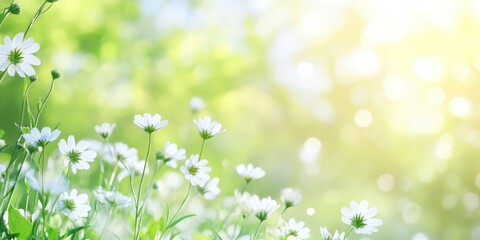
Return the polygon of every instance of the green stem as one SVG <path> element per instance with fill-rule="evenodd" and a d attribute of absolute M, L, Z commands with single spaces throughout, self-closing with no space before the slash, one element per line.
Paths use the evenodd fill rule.
<path fill-rule="evenodd" d="M 48 92 L 43 103 L 41 104 L 41 108 L 39 110 L 35 119 L 35 123 L 34 126 L 37 127 L 39 119 L 42 113 L 49 98 L 54 88 L 54 84 L 55 80 L 52 79 L 52 80 L 49 91 Z"/>
<path fill-rule="evenodd" d="M 6 18 L 10 12 L 9 9 L 10 11 L 10 6 L 14 3 L 14 0 L 12 0 L 9 6 L 9 7 L 5 8 L 3 12 L 2 17 L 0 20 L 0 28 Z M 1 79 L 0 82 L 1 84 Z"/>
<path fill-rule="evenodd" d="M 255 240 L 256 239 L 260 229 L 264 221 L 260 221 L 260 222 L 258 226 L 252 239 L 253 240 Z"/>
<path fill-rule="evenodd" d="M 6 75 L 6 74 L 8 67 L 7 65 L 7 69 L 6 67 L 5 71 L 1 72 L 0 75 L 0 85 L 2 83 Z M 1 23 L 0 25 L 1 27 Z"/>
<path fill-rule="evenodd" d="M 190 182 L 188 188 L 188 189 L 186 194 L 179 208 L 174 215 L 170 221 L 169 222 L 167 218 L 167 220 L 168 224 L 167 224 L 164 232 L 160 234 L 160 238 L 161 240 L 163 235 L 164 236 L 167 231 L 172 227 L 173 227 L 172 224 L 176 219 L 176 218 L 185 205 L 187 201 L 190 194 L 192 188 L 192 184 Z"/>
<path fill-rule="evenodd" d="M 238 234 L 234 240 L 237 240 L 241 235 L 245 225 L 247 217 L 245 216 L 243 216 L 243 219 L 241 227 Z"/>
<path fill-rule="evenodd" d="M 204 138 L 202 144 L 201 149 L 199 155 L 199 160 L 201 160 L 202 155 L 204 148 L 204 146 L 206 141 Z"/>
<path fill-rule="evenodd" d="M 134 239 L 136 240 L 139 238 L 139 234 L 141 222 L 142 214 L 141 216 L 141 211 L 143 211 L 143 207 L 142 207 L 144 203 L 140 204 L 142 186 L 147 166 L 151 147 L 152 138 L 152 134 L 150 133 L 149 132 L 148 139 L 148 146 L 142 173 L 141 176 L 137 194 L 137 199 L 135 205 L 135 224 Z"/>
<path fill-rule="evenodd" d="M 40 7 L 35 14 L 29 24 L 24 34 L 24 38 L 25 38 L 27 34 L 35 22 L 42 13 L 44 13 L 43 8 L 44 10 L 45 5 L 49 2 L 47 1 L 45 1 Z M 53 4 L 52 2 L 51 4 Z"/>
<path fill-rule="evenodd" d="M 354 227 L 350 225 L 351 226 L 348 226 L 346 231 L 345 238 L 345 240 L 352 231 L 353 231 Z"/>

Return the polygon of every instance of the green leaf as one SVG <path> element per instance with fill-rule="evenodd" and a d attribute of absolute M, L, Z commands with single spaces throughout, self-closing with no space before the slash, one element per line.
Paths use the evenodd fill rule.
<path fill-rule="evenodd" d="M 0 138 L 2 138 L 4 136 L 5 132 L 3 129 L 0 129 Z"/>
<path fill-rule="evenodd" d="M 10 232 L 14 234 L 18 234 L 18 240 L 27 240 L 32 230 L 32 223 L 27 219 L 20 214 L 19 210 L 15 208 L 11 205 L 8 210 L 8 215 Z"/>
<path fill-rule="evenodd" d="M 195 216 L 195 214 L 190 214 L 183 216 L 178 218 L 178 219 L 173 220 L 167 227 L 167 229 L 170 228 L 174 227 L 175 225 L 184 220 L 191 217 Z"/>
<path fill-rule="evenodd" d="M 73 235 L 82 230 L 88 228 L 92 226 L 86 225 L 84 226 L 77 227 L 69 230 L 68 230 L 66 234 L 61 237 L 62 239 L 67 237 L 71 235 Z"/>

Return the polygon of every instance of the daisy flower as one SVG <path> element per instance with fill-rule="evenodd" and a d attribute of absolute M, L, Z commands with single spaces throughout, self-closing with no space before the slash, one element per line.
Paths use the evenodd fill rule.
<path fill-rule="evenodd" d="M 226 130 L 222 130 L 222 125 L 219 123 L 215 121 L 212 122 L 211 118 L 207 116 L 207 117 L 197 119 L 199 120 L 194 120 L 195 125 L 198 127 L 200 135 L 204 140 L 211 138 L 219 133 L 223 132 Z"/>
<path fill-rule="evenodd" d="M 189 103 L 190 108 L 192 111 L 192 112 L 196 113 L 202 110 L 206 105 L 202 98 L 198 97 L 199 96 L 196 96 L 192 97 Z"/>
<path fill-rule="evenodd" d="M 165 127 L 168 123 L 168 121 L 166 120 L 161 121 L 161 117 L 158 113 L 153 116 L 149 113 L 144 113 L 143 116 L 138 114 L 134 116 L 134 123 L 148 133 L 152 133 L 163 127 Z"/>
<path fill-rule="evenodd" d="M 326 227 L 320 227 L 320 231 L 321 235 L 322 236 L 324 240 L 344 240 L 345 238 L 345 234 L 343 231 L 340 235 L 337 230 L 335 232 L 333 236 L 329 233 Z"/>
<path fill-rule="evenodd" d="M 217 177 L 213 178 L 206 183 L 204 187 L 200 188 L 200 191 L 204 196 L 207 200 L 214 200 L 216 197 L 220 192 L 220 190 L 218 186 L 219 180 L 219 179 L 220 178 Z"/>
<path fill-rule="evenodd" d="M 280 228 L 281 235 L 281 239 L 289 239 L 292 237 L 297 240 L 309 238 L 310 234 L 310 229 L 306 227 L 305 226 L 305 222 L 301 221 L 297 223 L 294 218 L 290 218 L 288 222 L 286 222 L 284 226 Z"/>
<path fill-rule="evenodd" d="M 103 124 L 95 126 L 95 130 L 103 139 L 107 139 L 111 134 L 113 130 L 116 126 L 116 124 L 104 123 Z"/>
<path fill-rule="evenodd" d="M 94 190 L 94 195 L 97 200 L 101 203 L 109 205 L 112 207 L 117 208 L 125 208 L 131 205 L 133 201 L 132 200 L 131 198 L 123 195 L 119 192 L 115 191 L 106 191 L 101 187 L 98 188 Z"/>
<path fill-rule="evenodd" d="M 85 169 L 86 170 L 90 168 L 89 162 L 93 162 L 97 155 L 93 150 L 88 150 L 89 144 L 87 141 L 80 141 L 76 144 L 74 136 L 70 135 L 68 138 L 68 142 L 63 139 L 59 141 L 59 149 L 62 154 L 66 157 L 64 161 L 64 165 L 68 168 L 70 167 L 73 173 L 76 174 L 77 170 Z"/>
<path fill-rule="evenodd" d="M 122 181 L 123 179 L 131 174 L 133 176 L 137 176 L 142 174 L 143 172 L 144 165 L 148 163 L 144 160 L 140 161 L 139 160 L 138 158 L 132 158 L 127 161 L 122 162 L 124 163 L 119 163 L 119 167 L 123 170 L 117 175 L 118 181 Z M 145 171 L 145 175 L 149 174 L 149 170 L 148 165 L 147 165 Z"/>
<path fill-rule="evenodd" d="M 368 202 L 364 200 L 359 203 L 352 201 L 350 204 L 350 208 L 344 207 L 341 210 L 342 215 L 342 220 L 344 223 L 353 227 L 356 233 L 361 234 L 370 234 L 378 231 L 377 227 L 382 225 L 382 220 L 377 218 L 373 218 L 377 212 L 377 208 L 368 208 Z"/>
<path fill-rule="evenodd" d="M 269 197 L 261 199 L 257 196 L 256 195 L 251 198 L 251 203 L 252 209 L 256 217 L 261 221 L 265 221 L 279 206 L 276 201 Z"/>
<path fill-rule="evenodd" d="M 138 161 L 138 151 L 134 148 L 130 148 L 127 144 L 120 142 L 118 142 L 113 145 L 106 145 L 105 147 L 103 159 L 108 162 L 108 163 L 113 164 L 117 163 L 118 161 L 122 162 L 133 162 Z M 119 163 L 121 167 L 123 164 Z"/>
<path fill-rule="evenodd" d="M 5 36 L 4 41 L 4 45 L 0 45 L 0 71 L 4 72 L 5 70 L 10 76 L 14 76 L 16 72 L 20 77 L 31 76 L 35 75 L 35 71 L 32 65 L 37 66 L 41 63 L 39 59 L 32 54 L 38 51 L 40 47 L 38 43 L 34 42 L 33 38 L 29 38 L 24 41 L 24 33 L 18 33 L 12 40 L 9 36 Z"/>
<path fill-rule="evenodd" d="M 60 195 L 58 205 L 58 209 L 64 214 L 74 221 L 84 217 L 88 217 L 88 213 L 91 209 L 87 202 L 88 200 L 88 194 L 81 194 L 77 195 L 77 190 L 73 189 L 70 193 L 64 192 Z"/>
<path fill-rule="evenodd" d="M 205 158 L 199 161 L 199 155 L 195 154 L 196 155 L 191 155 L 189 159 L 186 160 L 185 165 L 181 167 L 181 171 L 185 176 L 186 179 L 189 180 L 192 185 L 195 186 L 197 185 L 201 187 L 204 187 L 207 182 L 210 178 L 209 174 L 207 173 L 211 171 L 211 167 L 205 167 L 208 162 Z"/>
<path fill-rule="evenodd" d="M 34 145 L 41 147 L 43 147 L 48 144 L 48 143 L 56 140 L 60 134 L 60 130 L 53 130 L 53 131 L 48 127 L 44 127 L 40 132 L 37 128 L 32 128 L 30 132 L 29 133 L 25 133 L 22 135 L 25 140 L 26 144 L 31 146 Z"/>
<path fill-rule="evenodd" d="M 281 191 L 281 200 L 285 205 L 286 208 L 288 208 L 292 207 L 296 205 L 301 201 L 302 197 L 302 196 L 300 193 L 300 191 L 292 189 L 293 188 L 286 188 Z"/>
<path fill-rule="evenodd" d="M 164 150 L 162 151 L 157 152 L 156 158 L 159 160 L 163 161 L 167 165 L 173 168 L 177 168 L 177 161 L 184 160 L 186 157 L 185 153 L 186 153 L 185 149 L 178 149 L 177 145 L 168 141 L 167 141 L 164 146 Z"/>
<path fill-rule="evenodd" d="M 255 179 L 259 179 L 265 176 L 265 171 L 264 171 L 259 167 L 255 167 L 251 164 L 246 165 L 244 164 L 239 164 L 236 169 L 238 174 L 245 179 L 245 180 L 248 184 L 251 180 Z"/>

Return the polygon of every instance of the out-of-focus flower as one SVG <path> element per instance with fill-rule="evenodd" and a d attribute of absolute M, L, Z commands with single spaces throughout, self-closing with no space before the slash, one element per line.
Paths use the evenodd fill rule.
<path fill-rule="evenodd" d="M 241 229 L 239 226 L 231 225 L 227 227 L 225 231 L 223 231 L 223 230 L 219 232 L 219 236 L 223 239 L 228 239 L 245 240 L 250 240 L 250 236 L 249 235 L 245 235 L 239 236 L 241 233 L 240 234 Z"/>
<path fill-rule="evenodd" d="M 115 191 L 106 191 L 102 188 L 100 187 L 94 190 L 94 195 L 97 200 L 102 204 L 106 204 L 114 208 L 125 208 L 131 205 L 133 202 L 131 198 L 123 195 L 119 192 Z"/>
<path fill-rule="evenodd" d="M 97 155 L 93 150 L 88 150 L 89 144 L 87 141 L 80 140 L 77 145 L 74 136 L 70 135 L 68 138 L 68 142 L 63 139 L 59 141 L 59 151 L 66 157 L 64 161 L 65 167 L 70 168 L 75 175 L 77 171 L 82 169 L 86 170 L 90 168 L 89 162 L 93 162 Z"/>
<path fill-rule="evenodd" d="M 143 169 L 145 164 L 147 164 L 145 160 L 139 161 L 139 159 L 137 158 L 132 158 L 127 161 L 122 162 L 124 163 L 119 163 L 119 165 L 122 170 L 118 175 L 117 177 L 118 181 L 122 181 L 123 179 L 131 174 L 133 176 L 137 176 L 143 173 Z M 148 164 L 145 169 L 145 175 L 149 174 L 149 169 Z"/>
<path fill-rule="evenodd" d="M 161 116 L 158 114 L 153 115 L 153 116 L 149 113 L 144 113 L 142 117 L 142 115 L 135 115 L 134 118 L 134 123 L 148 133 L 152 133 L 167 125 L 169 121 L 165 120 L 161 121 Z"/>
<path fill-rule="evenodd" d="M 219 179 L 220 178 L 216 177 L 214 178 L 213 178 L 206 183 L 204 187 L 200 188 L 200 191 L 204 196 L 207 200 L 212 200 L 216 198 L 216 197 L 220 192 L 220 190 L 218 186 L 219 180 Z"/>
<path fill-rule="evenodd" d="M 248 184 L 251 180 L 258 179 L 259 179 L 265 176 L 265 171 L 264 171 L 259 167 L 255 167 L 251 164 L 246 165 L 244 164 L 239 164 L 236 169 L 238 174 L 245 179 L 245 180 Z"/>
<path fill-rule="evenodd" d="M 100 125 L 95 126 L 95 130 L 103 139 L 107 139 L 111 134 L 113 130 L 116 126 L 116 124 L 104 123 L 103 123 Z"/>
<path fill-rule="evenodd" d="M 2 148 L 6 146 L 6 143 L 4 139 L 0 139 L 0 148 Z"/>
<path fill-rule="evenodd" d="M 192 112 L 196 113 L 202 110 L 206 105 L 203 99 L 197 96 L 195 96 L 191 98 L 189 105 Z"/>
<path fill-rule="evenodd" d="M 378 232 L 378 226 L 382 225 L 382 220 L 377 218 L 373 218 L 377 212 L 377 208 L 368 208 L 368 202 L 364 200 L 359 203 L 355 201 L 351 201 L 350 208 L 344 207 L 341 210 L 342 215 L 342 220 L 344 223 L 353 227 L 356 233 L 361 234 L 370 234 L 374 232 Z"/>
<path fill-rule="evenodd" d="M 47 173 L 43 177 L 43 189 L 44 193 L 49 193 L 52 195 L 56 195 L 68 190 L 69 186 L 68 183 L 68 179 L 63 175 Z M 37 191 L 42 191 L 42 177 L 35 173 L 33 169 L 29 169 L 24 171 L 24 177 L 29 186 L 33 189 Z"/>
<path fill-rule="evenodd" d="M 309 238 L 310 234 L 310 229 L 306 227 L 305 226 L 305 222 L 301 221 L 297 223 L 294 218 L 290 218 L 288 222 L 286 222 L 284 226 L 280 229 L 281 234 L 281 239 L 290 240 L 291 237 L 294 237 L 294 239 L 305 239 Z"/>
<path fill-rule="evenodd" d="M 29 38 L 23 41 L 24 33 L 17 33 L 12 40 L 9 36 L 5 36 L 4 41 L 4 45 L 0 45 L 0 71 L 4 72 L 5 70 L 10 76 L 14 76 L 16 72 L 20 77 L 35 75 L 35 71 L 32 65 L 36 66 L 41 64 L 39 59 L 32 54 L 38 51 L 40 47 L 39 44 L 34 42 L 33 38 Z"/>
<path fill-rule="evenodd" d="M 271 213 L 276 210 L 279 206 L 276 201 L 269 197 L 261 199 L 257 196 L 256 195 L 251 198 L 251 203 L 252 209 L 255 215 L 260 221 L 264 221 L 270 217 Z"/>
<path fill-rule="evenodd" d="M 337 230 L 335 232 L 333 236 L 329 233 L 326 227 L 320 227 L 320 232 L 323 238 L 323 240 L 344 240 L 345 238 L 345 234 L 343 231 L 340 235 Z"/>
<path fill-rule="evenodd" d="M 199 155 L 195 154 L 196 155 L 191 155 L 189 159 L 186 160 L 185 165 L 181 167 L 181 170 L 187 180 L 189 180 L 192 185 L 195 186 L 197 185 L 201 187 L 204 187 L 207 182 L 210 178 L 209 174 L 207 173 L 211 171 L 211 167 L 205 167 L 208 162 L 205 158 L 199 161 Z"/>
<path fill-rule="evenodd" d="M 73 189 L 70 193 L 66 192 L 62 193 L 59 198 L 58 209 L 64 214 L 74 221 L 88 216 L 88 213 L 91 209 L 87 202 L 88 202 L 88 194 L 81 194 L 77 195 L 77 190 Z"/>
<path fill-rule="evenodd" d="M 37 128 L 32 128 L 30 132 L 29 133 L 25 133 L 22 135 L 27 145 L 35 145 L 41 147 L 43 147 L 48 144 L 48 143 L 56 140 L 60 134 L 60 130 L 53 130 L 53 131 L 48 127 L 44 127 L 40 132 Z"/>
<path fill-rule="evenodd" d="M 121 167 L 121 162 L 133 162 L 138 161 L 138 153 L 136 149 L 134 148 L 130 148 L 127 144 L 120 142 L 118 142 L 113 145 L 105 145 L 104 154 L 103 159 L 109 163 L 112 164 L 116 164 L 118 163 Z"/>
<path fill-rule="evenodd" d="M 225 131 L 224 128 L 222 131 L 222 125 L 216 121 L 212 121 L 210 117 L 206 116 L 208 117 L 199 118 L 198 120 L 194 120 L 195 125 L 198 127 L 200 135 L 204 140 L 209 139 L 218 134 Z"/>
<path fill-rule="evenodd" d="M 177 168 L 177 161 L 184 160 L 186 157 L 186 153 L 185 149 L 178 149 L 177 145 L 168 141 L 167 141 L 164 146 L 164 150 L 162 151 L 157 152 L 156 156 L 157 160 L 161 160 L 162 161 L 167 165 L 173 168 Z"/>
<path fill-rule="evenodd" d="M 292 189 L 293 188 L 286 188 L 281 191 L 281 200 L 285 205 L 286 208 L 288 208 L 292 207 L 296 205 L 302 200 L 302 196 L 300 193 L 300 191 Z"/>

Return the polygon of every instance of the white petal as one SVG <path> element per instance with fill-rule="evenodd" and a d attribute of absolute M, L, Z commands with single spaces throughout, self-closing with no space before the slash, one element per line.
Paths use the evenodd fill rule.
<path fill-rule="evenodd" d="M 23 33 L 19 33 L 13 38 L 12 43 L 12 47 L 14 48 L 19 47 L 21 46 L 24 34 Z"/>
<path fill-rule="evenodd" d="M 25 73 L 20 64 L 16 64 L 18 65 L 15 65 L 15 69 L 20 77 L 25 77 Z"/>
<path fill-rule="evenodd" d="M 27 48 L 23 49 L 23 52 L 27 54 L 31 54 L 37 52 L 40 48 L 39 44 L 37 43 L 33 43 L 32 45 Z"/>
<path fill-rule="evenodd" d="M 31 54 L 27 55 L 26 55 L 23 61 L 23 62 L 33 65 L 37 66 L 41 64 L 41 62 L 39 58 L 33 55 L 29 55 Z"/>
<path fill-rule="evenodd" d="M 35 71 L 29 64 L 25 63 L 20 63 L 19 65 L 23 71 L 24 71 L 26 75 L 31 76 L 35 75 Z"/>
<path fill-rule="evenodd" d="M 14 76 L 15 74 L 15 65 L 12 64 L 11 63 L 7 69 L 7 73 L 11 76 Z"/>

